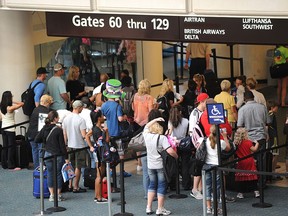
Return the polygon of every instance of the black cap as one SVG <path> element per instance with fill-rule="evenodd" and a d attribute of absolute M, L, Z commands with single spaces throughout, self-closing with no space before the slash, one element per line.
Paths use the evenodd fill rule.
<path fill-rule="evenodd" d="M 50 72 L 47 72 L 46 68 L 42 67 L 39 67 L 37 70 L 37 75 L 40 74 L 46 74 Z"/>

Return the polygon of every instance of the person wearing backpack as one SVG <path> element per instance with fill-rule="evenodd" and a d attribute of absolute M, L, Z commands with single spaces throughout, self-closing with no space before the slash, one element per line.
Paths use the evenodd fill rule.
<path fill-rule="evenodd" d="M 166 191 L 167 184 L 164 173 L 163 164 L 163 160 L 160 154 L 163 151 L 167 151 L 168 154 L 177 159 L 178 157 L 177 153 L 171 147 L 168 141 L 168 139 L 164 134 L 163 128 L 160 124 L 160 122 L 164 122 L 164 119 L 160 117 L 161 118 L 156 118 L 147 123 L 143 131 L 143 134 L 146 145 L 147 151 L 147 157 L 148 173 L 150 181 L 148 189 L 148 197 L 146 210 L 146 214 L 150 215 L 153 214 L 152 205 L 153 200 L 157 192 L 158 203 L 158 207 L 156 211 L 156 215 L 170 215 L 171 211 L 166 210 L 164 207 L 164 203 Z M 152 112 L 155 110 L 152 110 L 149 114 Z"/>
<path fill-rule="evenodd" d="M 192 112 L 190 115 L 189 120 L 189 131 L 192 141 L 192 142 L 196 149 L 197 149 L 205 136 L 205 132 L 203 127 L 200 121 L 201 116 L 205 110 L 206 108 L 207 99 L 209 98 L 208 94 L 204 93 L 202 93 L 197 96 L 196 103 L 197 101 L 197 106 Z M 198 162 L 197 160 L 194 160 L 191 165 L 192 165 L 191 170 L 192 170 L 193 180 L 193 187 L 191 192 L 190 195 L 196 199 L 203 199 L 203 197 L 201 193 L 202 187 L 201 176 L 201 172 L 203 164 Z"/>
<path fill-rule="evenodd" d="M 41 97 L 44 93 L 46 86 L 44 82 L 46 80 L 48 72 L 47 72 L 46 68 L 42 67 L 39 67 L 37 70 L 36 75 L 37 73 L 37 78 L 31 82 L 28 88 L 21 96 L 22 102 L 24 102 L 24 104 L 22 108 L 24 114 L 30 116 L 32 113 L 35 107 L 38 107 L 40 103 L 40 99 Z"/>
<path fill-rule="evenodd" d="M 134 113 L 133 112 L 132 105 L 132 101 L 134 97 L 135 92 L 136 92 L 133 86 L 132 85 L 132 81 L 131 77 L 127 76 L 125 76 L 121 79 L 122 87 L 122 91 L 126 93 L 125 97 L 121 101 L 123 109 L 123 113 L 127 115 L 127 117 L 133 117 Z"/>

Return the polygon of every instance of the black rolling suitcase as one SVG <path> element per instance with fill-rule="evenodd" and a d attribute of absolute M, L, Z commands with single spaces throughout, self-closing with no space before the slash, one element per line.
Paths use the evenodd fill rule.
<path fill-rule="evenodd" d="M 16 135 L 16 158 L 15 163 L 16 161 L 16 167 L 24 168 L 28 168 L 30 159 L 30 157 L 32 157 L 31 149 L 29 141 L 26 138 L 26 127 L 22 126 L 20 128 L 20 135 Z"/>
<path fill-rule="evenodd" d="M 95 187 L 96 171 L 96 169 L 94 168 L 85 168 L 84 171 L 84 186 L 89 188 L 90 189 L 94 189 Z"/>

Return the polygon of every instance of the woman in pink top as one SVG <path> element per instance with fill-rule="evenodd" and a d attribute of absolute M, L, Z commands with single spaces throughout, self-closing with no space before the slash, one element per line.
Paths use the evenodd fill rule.
<path fill-rule="evenodd" d="M 138 92 L 135 94 L 132 105 L 132 109 L 134 110 L 134 120 L 140 127 L 145 125 L 148 121 L 148 116 L 149 112 L 153 109 L 154 99 L 150 94 L 151 89 L 151 85 L 148 79 L 141 80 L 138 86 Z"/>

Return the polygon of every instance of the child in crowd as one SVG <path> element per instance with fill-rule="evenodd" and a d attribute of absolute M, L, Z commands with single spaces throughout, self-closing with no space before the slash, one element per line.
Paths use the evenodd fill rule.
<path fill-rule="evenodd" d="M 268 116 L 267 120 L 268 130 L 269 139 L 268 142 L 268 146 L 269 148 L 278 146 L 278 134 L 277 125 L 276 114 L 278 110 L 278 104 L 274 101 L 269 101 L 267 102 Z M 268 168 L 271 168 L 267 171 L 275 172 L 278 160 L 279 150 L 280 149 L 275 149 L 270 152 L 272 152 L 272 156 L 271 157 L 267 157 Z M 276 180 L 280 180 L 283 179 L 279 176 L 275 176 L 277 177 L 273 177 L 272 179 Z M 271 177 L 267 177 L 268 179 L 266 180 L 271 180 Z"/>
<path fill-rule="evenodd" d="M 93 154 L 95 158 L 94 159 L 96 162 L 96 177 L 97 175 L 95 182 L 95 196 L 94 201 L 99 204 L 100 203 L 107 203 L 107 199 L 103 198 L 102 195 L 102 182 L 106 175 L 106 166 L 105 162 L 102 162 L 100 150 L 102 142 L 109 142 L 109 137 L 108 130 L 107 128 L 103 128 L 102 125 L 104 122 L 104 117 L 100 109 L 97 110 L 91 111 L 90 116 L 93 124 L 93 128 L 87 133 L 85 139 L 86 137 L 87 142 L 90 147 L 90 151 L 95 153 L 93 153 Z M 90 138 L 92 136 L 96 143 L 94 147 L 92 144 Z"/>
<path fill-rule="evenodd" d="M 236 154 L 238 158 L 242 158 L 258 150 L 260 144 L 256 141 L 254 141 L 255 145 L 252 144 L 254 143 L 250 140 L 248 138 L 247 130 L 244 128 L 238 128 L 235 134 L 234 140 L 234 144 L 238 147 L 236 153 Z M 258 178 L 256 174 L 244 173 L 235 173 L 235 180 L 237 184 L 238 192 L 237 198 L 241 199 L 245 198 L 244 197 L 243 193 L 248 192 L 252 190 L 254 190 L 254 194 L 256 198 L 260 196 L 259 192 L 257 189 L 257 180 Z M 236 169 L 253 171 L 257 171 L 256 166 L 256 164 L 253 157 L 250 157 L 246 159 L 238 162 Z"/>

